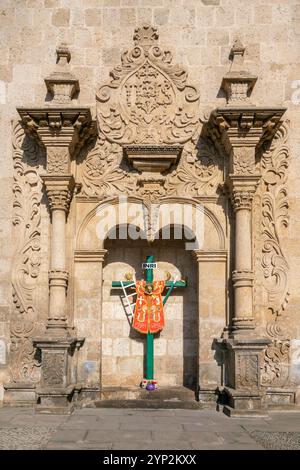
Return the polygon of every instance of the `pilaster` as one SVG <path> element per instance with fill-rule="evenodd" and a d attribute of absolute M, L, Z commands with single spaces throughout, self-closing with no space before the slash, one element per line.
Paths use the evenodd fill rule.
<path fill-rule="evenodd" d="M 70 52 L 63 46 L 57 49 L 58 63 L 54 72 L 45 81 L 48 91 L 52 98 L 48 106 L 37 108 L 22 108 L 18 109 L 23 124 L 27 132 L 40 142 L 46 151 L 46 172 L 42 177 L 48 201 L 48 205 L 51 216 L 51 237 L 49 283 L 49 308 L 45 334 L 41 337 L 34 338 L 33 343 L 41 352 L 41 382 L 37 391 L 38 399 L 37 410 L 42 411 L 69 412 L 77 381 L 76 360 L 77 351 L 83 343 L 83 339 L 77 338 L 74 328 L 69 323 L 69 315 L 66 302 L 69 276 L 67 267 L 66 244 L 66 224 L 75 187 L 75 181 L 72 172 L 71 161 L 94 131 L 89 108 L 80 108 L 73 106 L 72 99 L 79 90 L 78 80 L 69 71 Z"/>
<path fill-rule="evenodd" d="M 225 353 L 225 387 L 228 403 L 224 410 L 230 416 L 253 415 L 260 415 L 265 414 L 265 392 L 260 383 L 260 370 L 263 352 L 270 340 L 263 338 L 259 338 L 256 333 L 253 310 L 253 257 L 252 248 L 253 240 L 252 213 L 252 203 L 260 178 L 259 148 L 265 140 L 271 140 L 276 132 L 285 109 L 281 108 L 255 107 L 250 100 L 250 95 L 257 78 L 249 72 L 243 69 L 243 57 L 245 49 L 239 41 L 233 47 L 232 52 L 233 58 L 232 69 L 223 79 L 222 86 L 227 96 L 227 107 L 215 109 L 210 118 L 209 132 L 213 140 L 220 139 L 227 153 L 228 161 L 228 174 L 226 183 L 232 205 L 234 220 L 234 268 L 231 275 L 234 296 L 229 325 L 229 338 L 223 338 L 218 341 Z"/>

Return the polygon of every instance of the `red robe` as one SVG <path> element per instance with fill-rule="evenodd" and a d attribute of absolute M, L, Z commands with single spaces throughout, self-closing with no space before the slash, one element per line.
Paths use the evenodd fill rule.
<path fill-rule="evenodd" d="M 151 294 L 147 294 L 145 291 L 146 282 L 144 280 L 136 282 L 137 301 L 136 302 L 132 327 L 141 333 L 145 334 L 150 333 L 155 333 L 163 329 L 165 325 L 164 320 L 162 297 L 162 293 L 165 286 L 165 281 L 153 281 L 153 289 Z"/>

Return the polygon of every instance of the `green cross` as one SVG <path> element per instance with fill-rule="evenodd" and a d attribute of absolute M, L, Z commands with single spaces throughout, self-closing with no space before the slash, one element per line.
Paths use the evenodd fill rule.
<path fill-rule="evenodd" d="M 154 380 L 154 337 L 153 333 L 148 332 L 146 339 L 146 380 Z M 165 287 L 169 287 L 169 289 L 163 300 L 163 305 L 165 305 L 168 298 L 171 292 L 174 287 L 186 287 L 187 285 L 186 281 L 179 281 L 174 282 L 170 281 L 166 281 Z M 151 267 L 145 269 L 145 277 L 146 283 L 153 284 L 153 268 Z M 132 281 L 125 281 L 121 283 L 121 281 L 112 281 L 112 287 L 122 287 L 122 283 L 124 287 L 132 284 Z M 146 257 L 146 264 L 154 263 L 154 256 L 152 255 Z"/>

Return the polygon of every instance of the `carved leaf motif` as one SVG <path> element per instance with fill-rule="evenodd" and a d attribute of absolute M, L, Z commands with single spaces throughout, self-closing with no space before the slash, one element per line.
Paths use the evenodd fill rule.
<path fill-rule="evenodd" d="M 14 201 L 13 205 L 14 209 L 14 216 L 13 223 L 16 228 L 17 238 L 17 244 L 14 257 L 12 280 L 14 301 L 19 313 L 30 313 L 34 311 L 33 300 L 33 292 L 36 287 L 36 279 L 39 273 L 40 257 L 40 204 L 42 193 L 41 189 L 42 185 L 40 178 L 36 169 L 28 166 L 24 163 L 23 154 L 36 152 L 33 141 L 28 142 L 29 138 L 25 136 L 22 128 L 18 124 L 14 131 L 13 151 L 14 159 Z"/>
<path fill-rule="evenodd" d="M 12 277 L 13 300 L 15 309 L 12 316 L 11 325 L 11 339 L 12 343 L 11 360 L 11 373 L 13 381 L 34 382 L 38 380 L 39 375 L 38 368 L 39 364 L 34 356 L 35 352 L 32 344 L 31 337 L 34 332 L 36 315 L 35 311 L 34 298 L 40 266 L 40 205 L 42 194 L 42 184 L 36 167 L 38 155 L 38 150 L 34 141 L 25 135 L 23 128 L 17 122 L 13 129 L 13 146 L 14 180 L 13 190 L 14 194 L 14 212 L 13 223 L 15 228 L 16 246 L 13 262 Z"/>
<path fill-rule="evenodd" d="M 89 154 L 81 166 L 80 173 L 83 186 L 82 191 L 82 195 L 93 196 L 117 195 L 126 191 L 130 192 L 133 190 L 136 184 L 133 177 L 120 168 L 120 163 L 122 159 L 122 150 L 119 145 L 110 143 L 100 138 L 98 138 L 97 144 Z"/>
<path fill-rule="evenodd" d="M 22 320 L 11 321 L 11 344 L 10 357 L 11 365 L 10 369 L 11 373 L 11 377 L 14 382 L 23 382 L 27 383 L 31 382 L 35 383 L 40 380 L 40 362 L 31 339 L 39 330 L 39 325 L 36 325 L 32 320 Z"/>
<path fill-rule="evenodd" d="M 265 353 L 263 369 L 261 376 L 261 381 L 262 385 L 267 386 L 284 386 L 288 382 L 289 372 L 289 354 L 290 344 L 288 340 L 284 341 L 275 338 L 274 342 L 267 346 Z"/>
<path fill-rule="evenodd" d="M 220 157 L 216 154 L 215 149 L 202 142 L 198 146 L 194 141 L 190 141 L 185 146 L 179 167 L 172 172 L 167 178 L 165 185 L 166 191 L 171 194 L 200 196 L 201 195 L 209 195 L 215 193 L 219 184 L 221 183 L 222 179 L 221 161 Z"/>
<path fill-rule="evenodd" d="M 49 148 L 47 152 L 47 172 L 50 173 L 67 173 L 68 171 L 68 156 L 67 151 L 63 148 L 59 148 L 53 147 L 55 148 Z"/>
<path fill-rule="evenodd" d="M 110 74 L 112 78 L 110 82 L 99 89 L 97 96 L 98 101 L 97 112 L 98 124 L 108 141 L 122 144 L 143 143 L 159 144 L 164 143 L 183 143 L 188 141 L 192 136 L 198 121 L 198 102 L 199 96 L 195 88 L 187 84 L 187 73 L 180 66 L 172 64 L 172 57 L 169 51 L 162 51 L 156 44 L 158 37 L 156 33 L 151 36 L 147 36 L 148 27 L 144 27 L 134 34 L 135 46 L 131 51 L 126 51 L 121 58 L 121 65 L 115 68 Z"/>
<path fill-rule="evenodd" d="M 263 173 L 262 177 L 264 181 L 265 188 L 262 197 L 262 232 L 263 238 L 262 259 L 261 264 L 263 269 L 264 279 L 264 286 L 268 293 L 268 299 L 269 307 L 275 315 L 280 315 L 285 308 L 288 301 L 289 294 L 288 289 L 288 273 L 289 267 L 282 247 L 281 236 L 281 228 L 288 226 L 288 205 L 286 185 L 288 162 L 287 129 L 286 123 L 277 131 L 270 149 L 263 156 L 262 161 Z"/>

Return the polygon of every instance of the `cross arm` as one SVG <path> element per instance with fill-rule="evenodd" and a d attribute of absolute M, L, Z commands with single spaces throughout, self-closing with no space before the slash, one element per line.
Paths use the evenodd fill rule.
<path fill-rule="evenodd" d="M 174 283 L 171 281 L 166 281 L 165 283 L 165 287 L 169 287 L 173 286 L 176 287 L 180 287 L 184 288 L 187 287 L 187 282 L 185 281 L 177 281 Z M 132 281 L 125 281 L 121 283 L 121 281 L 112 281 L 112 287 L 122 287 L 122 283 L 124 287 L 126 287 L 131 284 L 132 284 Z"/>

